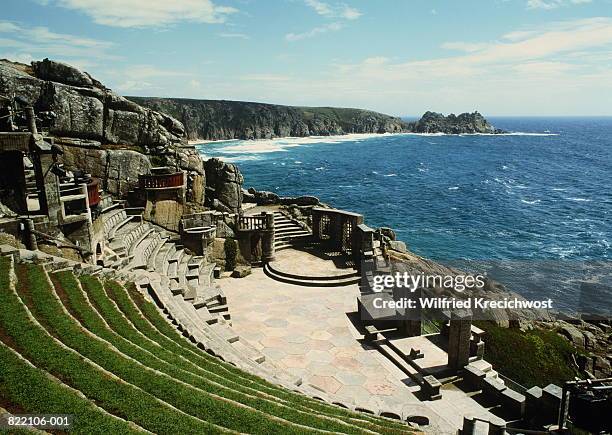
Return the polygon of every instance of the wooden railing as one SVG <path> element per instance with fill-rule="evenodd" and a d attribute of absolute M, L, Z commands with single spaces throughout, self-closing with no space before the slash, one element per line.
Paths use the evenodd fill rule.
<path fill-rule="evenodd" d="M 238 219 L 238 230 L 259 230 L 266 229 L 266 216 L 243 216 Z"/>
<path fill-rule="evenodd" d="M 87 185 L 88 199 L 90 208 L 99 204 L 101 200 L 99 188 L 100 180 L 94 177 L 91 182 Z"/>
<path fill-rule="evenodd" d="M 146 175 L 140 175 L 139 178 L 140 187 L 145 189 L 160 188 L 171 188 L 182 187 L 184 184 L 184 172 L 176 172 L 178 173 L 168 174 Z"/>

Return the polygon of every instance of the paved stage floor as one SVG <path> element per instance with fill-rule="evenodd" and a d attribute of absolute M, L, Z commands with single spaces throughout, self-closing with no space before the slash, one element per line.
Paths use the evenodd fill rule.
<path fill-rule="evenodd" d="M 419 388 L 394 365 L 376 350 L 368 348 L 360 342 L 361 336 L 351 321 L 356 315 L 356 298 L 360 292 L 357 285 L 330 288 L 304 287 L 278 282 L 266 276 L 261 268 L 253 268 L 252 274 L 242 279 L 226 278 L 217 281 L 227 297 L 234 330 L 242 337 L 250 342 L 271 360 L 294 374 L 302 377 L 303 381 L 345 401 L 363 405 L 378 404 L 377 408 L 389 400 L 409 404 L 424 403 L 454 426 L 460 427 L 465 414 L 488 416 L 488 411 L 452 384 L 443 387 L 443 400 L 422 403 L 414 394 Z M 279 259 L 293 262 L 292 270 L 313 276 L 323 275 L 334 267 L 332 263 L 302 251 L 287 250 L 279 252 Z M 348 273 L 345 268 L 338 273 Z M 440 357 L 437 353 L 435 357 L 437 363 Z"/>

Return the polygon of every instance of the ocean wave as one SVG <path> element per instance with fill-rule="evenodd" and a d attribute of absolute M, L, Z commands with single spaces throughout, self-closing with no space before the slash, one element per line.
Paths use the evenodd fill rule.
<path fill-rule="evenodd" d="M 229 156 L 210 155 L 206 157 L 206 159 L 213 158 L 218 158 L 222 160 L 224 162 L 230 163 L 234 163 L 252 161 L 256 161 L 261 160 L 261 157 L 254 155 Z"/>
<path fill-rule="evenodd" d="M 541 202 L 541 201 L 537 199 L 535 200 L 529 200 L 521 199 L 521 202 L 527 204 L 531 205 L 536 204 Z"/>
<path fill-rule="evenodd" d="M 454 187 L 449 187 L 448 190 L 457 190 L 460 188 L 457 186 L 452 186 Z"/>
<path fill-rule="evenodd" d="M 395 177 L 398 175 L 394 173 L 389 174 L 383 175 L 386 177 Z"/>
<path fill-rule="evenodd" d="M 588 198 L 574 197 L 566 197 L 568 198 L 563 198 L 566 200 L 580 202 L 590 202 L 593 200 Z"/>
<path fill-rule="evenodd" d="M 325 169 L 324 167 L 316 167 L 315 170 L 317 171 L 321 171 Z"/>

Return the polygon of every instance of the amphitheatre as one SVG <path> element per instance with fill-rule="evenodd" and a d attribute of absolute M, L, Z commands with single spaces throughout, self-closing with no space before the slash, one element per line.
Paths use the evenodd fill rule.
<path fill-rule="evenodd" d="M 141 106 L 113 93 L 87 74 L 64 64 L 46 60 L 29 65 L 0 63 L 0 95 L 10 95 L 0 137 L 0 359 L 0 414 L 71 414 L 74 433 L 320 433 L 517 433 L 529 423 L 549 428 L 557 424 L 566 391 L 554 385 L 519 390 L 485 360 L 486 334 L 472 323 L 469 311 L 449 310 L 438 323 L 372 308 L 374 276 L 391 273 L 399 262 L 419 272 L 449 271 L 410 253 L 388 228 L 370 228 L 361 214 L 330 208 L 312 197 L 280 198 L 268 193 L 242 189 L 242 177 L 237 166 L 214 159 L 203 161 L 187 140 L 180 121 Z"/>

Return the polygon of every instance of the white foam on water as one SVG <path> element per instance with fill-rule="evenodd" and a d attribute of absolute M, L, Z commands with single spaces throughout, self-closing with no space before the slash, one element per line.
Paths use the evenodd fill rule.
<path fill-rule="evenodd" d="M 394 173 L 389 174 L 383 175 L 386 177 L 395 177 L 398 175 Z"/>
<path fill-rule="evenodd" d="M 592 199 L 577 197 L 567 197 L 569 198 L 564 198 L 564 199 L 572 201 L 581 202 L 591 202 L 592 200 Z"/>
<path fill-rule="evenodd" d="M 452 186 L 454 187 L 449 187 L 448 190 L 457 190 L 460 188 L 457 186 Z"/>
<path fill-rule="evenodd" d="M 536 204 L 541 202 L 542 201 L 535 199 L 537 200 L 529 200 L 521 199 L 521 202 L 527 204 L 531 205 Z"/>

